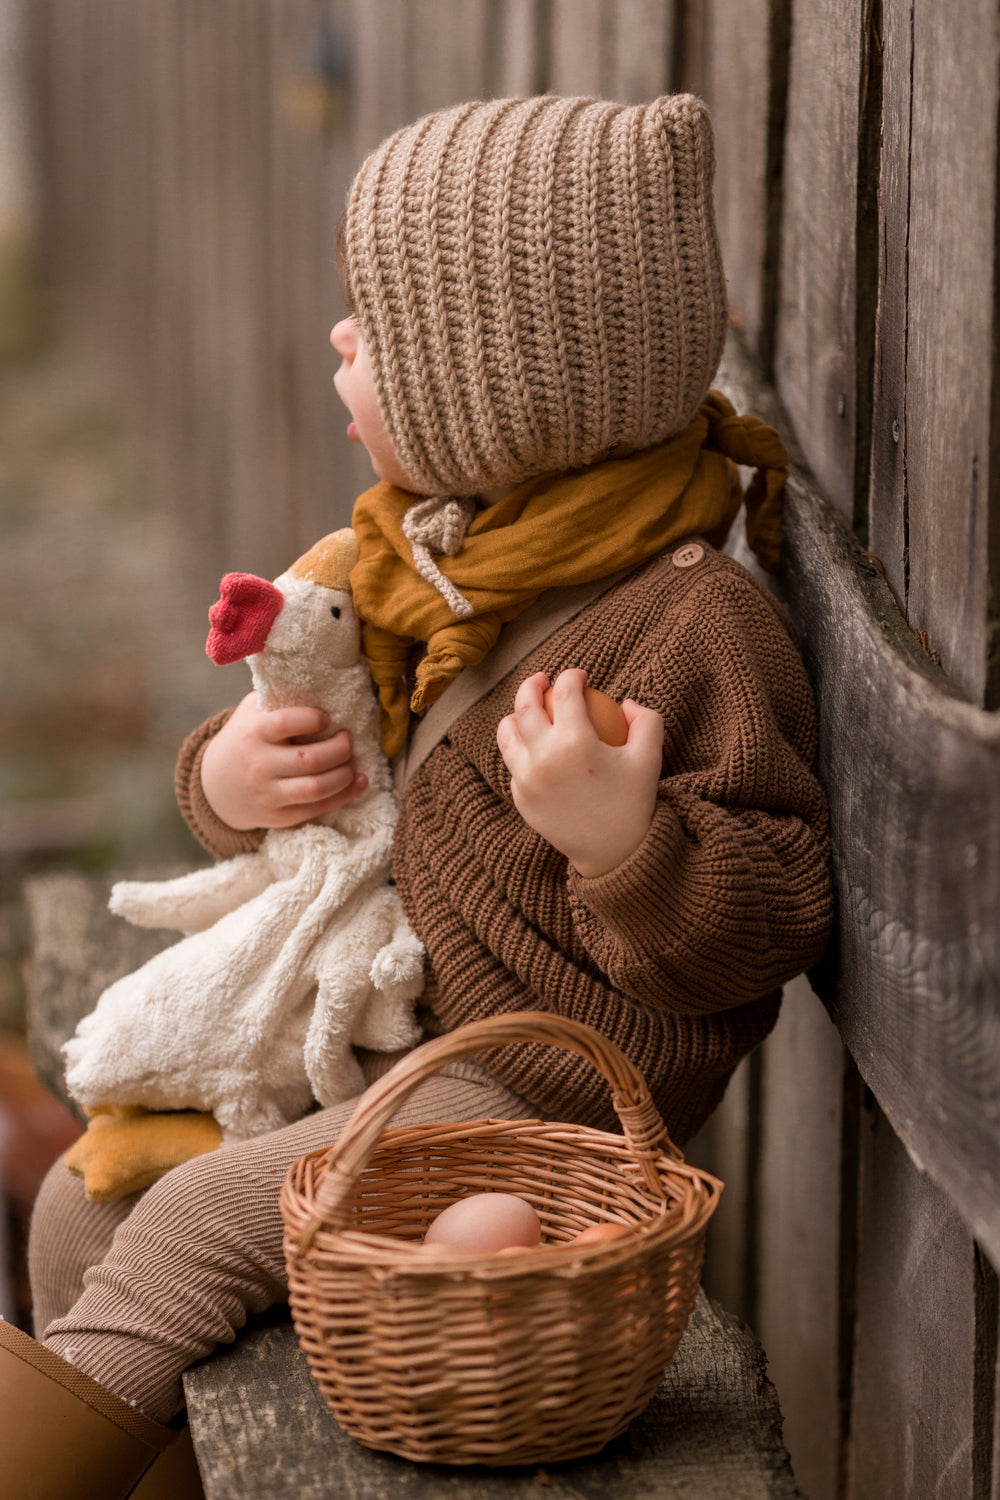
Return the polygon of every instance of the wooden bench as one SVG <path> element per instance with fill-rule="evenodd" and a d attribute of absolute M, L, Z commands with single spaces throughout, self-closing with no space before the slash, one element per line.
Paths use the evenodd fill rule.
<path fill-rule="evenodd" d="M 535 1470 L 468 1470 L 421 1466 L 361 1447 L 340 1430 L 310 1376 L 285 1308 L 276 1308 L 252 1322 L 234 1344 L 188 1371 L 184 1381 L 192 1433 L 207 1500 L 372 1500 L 386 1496 L 453 1496 L 457 1500 L 496 1500 L 509 1494 L 558 1500 L 612 1494 L 621 1499 L 682 1495 L 688 1500 L 802 1500 L 781 1435 L 781 1413 L 759 1341 L 746 1326 L 701 1293 L 673 1364 L 646 1413 L 597 1457 Z M 138 930 L 107 913 L 107 881 L 66 873 L 32 881 L 27 892 L 33 932 L 29 985 L 29 1039 L 36 1070 L 53 1092 L 66 1100 L 59 1047 L 109 982 L 141 964 L 172 937 Z"/>

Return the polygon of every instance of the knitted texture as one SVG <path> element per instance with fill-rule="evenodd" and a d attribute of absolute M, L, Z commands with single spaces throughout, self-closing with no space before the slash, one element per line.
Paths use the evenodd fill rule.
<path fill-rule="evenodd" d="M 342 235 L 347 289 L 369 349 L 379 406 L 393 449 L 421 494 L 467 495 L 544 473 L 586 466 L 609 454 L 645 448 L 683 429 L 694 416 L 718 365 L 726 330 L 726 296 L 712 206 L 714 155 L 710 122 L 701 101 L 680 94 L 638 106 L 556 96 L 469 103 L 428 116 L 388 138 L 364 163 L 350 190 Z"/>
<path fill-rule="evenodd" d="M 230 1344 L 248 1318 L 288 1296 L 278 1192 L 287 1170 L 302 1154 L 330 1147 L 353 1115 L 356 1099 L 306 1117 L 289 1128 L 204 1155 L 174 1170 L 141 1197 L 97 1206 L 85 1201 L 81 1182 L 57 1163 L 42 1186 L 32 1218 L 30 1256 L 38 1332 L 54 1355 L 73 1361 L 82 1383 L 89 1376 L 162 1423 L 184 1405 L 180 1374 L 220 1344 Z M 533 1109 L 469 1061 L 450 1065 L 421 1086 L 394 1117 L 393 1127 L 486 1118 L 527 1118 Z M 367 1082 L 382 1072 L 364 1067 Z M 139 1412 L 135 1424 L 151 1425 Z"/>
<path fill-rule="evenodd" d="M 761 559 L 773 567 L 779 557 L 782 491 L 788 455 L 776 433 L 754 416 L 738 416 L 724 395 L 711 391 L 691 424 L 667 442 L 569 474 L 541 475 L 516 486 L 497 503 L 476 512 L 472 501 L 422 500 L 383 482 L 359 497 L 352 515 L 361 555 L 350 579 L 359 614 L 365 619 L 364 650 L 382 707 L 382 744 L 390 757 L 405 743 L 410 708 L 421 714 L 462 670 L 479 661 L 492 649 L 502 624 L 516 618 L 544 589 L 588 582 L 631 567 L 695 532 L 718 545 L 726 538 L 743 496 L 735 464 L 752 464 L 756 471 L 746 494 L 747 540 Z M 438 544 L 440 569 L 418 543 L 447 510 L 474 507 L 463 542 L 457 525 L 455 546 Z M 406 681 L 413 639 L 427 642 L 412 685 Z M 447 595 L 455 592 L 461 610 Z"/>
<path fill-rule="evenodd" d="M 454 724 L 410 782 L 397 826 L 393 867 L 405 911 L 428 950 L 423 1019 L 428 1030 L 446 1030 L 482 1016 L 518 1009 L 545 1009 L 592 1024 L 623 1049 L 644 1075 L 671 1134 L 681 1143 L 698 1129 L 720 1098 L 733 1068 L 774 1025 L 780 986 L 820 956 L 831 920 L 826 807 L 814 775 L 815 719 L 808 681 L 779 608 L 742 568 L 704 543 L 698 560 L 674 562 L 671 552 L 642 566 L 559 630 Z M 585 667 L 590 683 L 620 701 L 629 695 L 664 716 L 664 766 L 653 825 L 639 849 L 621 866 L 596 880 L 583 880 L 517 814 L 496 740 L 496 724 L 512 707 L 517 684 L 535 670 L 553 675 L 566 666 Z M 616 1129 L 606 1086 L 582 1059 L 520 1044 L 481 1058 L 495 1075 L 549 1117 Z M 193 827 L 217 855 L 231 852 L 211 827 Z"/>

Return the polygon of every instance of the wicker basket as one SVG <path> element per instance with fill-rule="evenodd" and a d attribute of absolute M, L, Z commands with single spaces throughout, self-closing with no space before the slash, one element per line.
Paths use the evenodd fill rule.
<path fill-rule="evenodd" d="M 557 1461 L 598 1451 L 646 1407 L 672 1358 L 691 1311 L 700 1275 L 705 1230 L 723 1184 L 686 1164 L 669 1138 L 640 1075 L 619 1051 L 590 1027 L 527 1011 L 472 1023 L 416 1049 L 369 1089 L 336 1145 L 301 1158 L 288 1173 L 281 1195 L 292 1317 L 312 1372 L 342 1428 L 363 1444 L 415 1460 L 449 1464 L 518 1465 Z M 529 1121 L 483 1121 L 384 1129 L 391 1116 L 416 1087 L 450 1061 L 509 1042 L 541 1042 L 571 1049 L 591 1061 L 609 1082 L 624 1136 L 574 1125 Z M 430 1221 L 448 1204 L 472 1192 L 512 1191 L 532 1204 L 542 1221 L 542 1245 L 517 1257 L 430 1252 L 419 1243 Z M 582 1228 L 608 1221 L 626 1224 L 631 1232 L 584 1248 L 571 1243 Z"/>

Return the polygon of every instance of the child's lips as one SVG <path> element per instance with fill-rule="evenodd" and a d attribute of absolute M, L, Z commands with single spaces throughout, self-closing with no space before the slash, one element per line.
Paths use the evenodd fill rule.
<path fill-rule="evenodd" d="M 356 443 L 360 441 L 356 422 L 352 420 L 347 427 L 347 437 L 351 442 Z"/>

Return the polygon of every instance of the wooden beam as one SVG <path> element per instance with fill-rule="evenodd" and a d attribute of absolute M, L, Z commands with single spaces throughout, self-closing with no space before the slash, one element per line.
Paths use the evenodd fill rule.
<path fill-rule="evenodd" d="M 802 977 L 785 986 L 779 1023 L 762 1048 L 761 1116 L 757 1200 L 757 1259 L 760 1282 L 753 1325 L 768 1350 L 770 1370 L 783 1399 L 784 1433 L 797 1475 L 810 1500 L 836 1500 L 841 1429 L 838 1386 L 840 1327 L 839 1313 L 842 1191 L 853 1193 L 853 1178 L 843 1183 L 842 1141 L 845 1052 L 826 1012 Z"/>
<path fill-rule="evenodd" d="M 782 233 L 773 378 L 822 490 L 847 517 L 854 511 L 857 398 L 856 328 L 856 239 L 855 202 L 857 194 L 862 0 L 793 0 L 782 187 Z"/>
<path fill-rule="evenodd" d="M 817 694 L 820 723 L 820 772 L 830 802 L 838 928 L 826 961 L 813 976 L 860 1071 L 913 1158 L 935 1180 L 996 1265 L 1000 1265 L 1000 860 L 1000 718 L 962 701 L 906 624 L 884 580 L 838 514 L 800 469 L 786 487 L 786 557 L 781 583 Z M 731 346 L 722 383 L 739 406 L 781 422 L 781 412 L 737 347 Z"/>
<path fill-rule="evenodd" d="M 914 1495 L 975 1500 L 988 1494 L 974 1479 L 975 1395 L 974 1250 L 963 1225 L 943 1194 L 913 1167 L 888 1124 L 869 1096 L 861 1131 L 859 1267 L 850 1452 L 851 1497 L 878 1496 L 880 1500 L 905 1500 Z"/>
<path fill-rule="evenodd" d="M 614 1494 L 617 1500 L 645 1500 L 648 1496 L 684 1495 L 712 1500 L 754 1496 L 754 1500 L 803 1500 L 782 1444 L 777 1396 L 764 1371 L 763 1351 L 751 1331 L 699 1293 L 687 1331 L 651 1405 L 624 1434 L 596 1456 L 540 1469 L 451 1468 L 418 1464 L 360 1446 L 340 1429 L 311 1377 L 285 1309 L 276 1309 L 256 1320 L 234 1345 L 186 1372 L 183 1386 L 207 1500 L 271 1500 L 276 1493 L 309 1496 L 316 1500 L 382 1500 L 389 1495 L 408 1500 L 592 1500 Z"/>
<path fill-rule="evenodd" d="M 1000 14 L 994 0 L 965 0 L 944 25 L 936 0 L 884 0 L 883 144 L 879 220 L 878 302 L 870 545 L 882 560 L 898 602 L 915 629 L 923 629 L 951 677 L 974 702 L 996 705 L 990 678 L 1000 569 L 996 461 L 996 339 L 997 125 L 1000 96 Z"/>
<path fill-rule="evenodd" d="M 716 153 L 715 205 L 732 314 L 767 367 L 772 341 L 779 226 L 780 154 L 771 142 L 775 111 L 783 118 L 788 54 L 787 6 L 774 4 L 774 0 L 713 0 L 707 9 L 709 34 L 700 89 L 711 110 L 715 131 Z"/>

